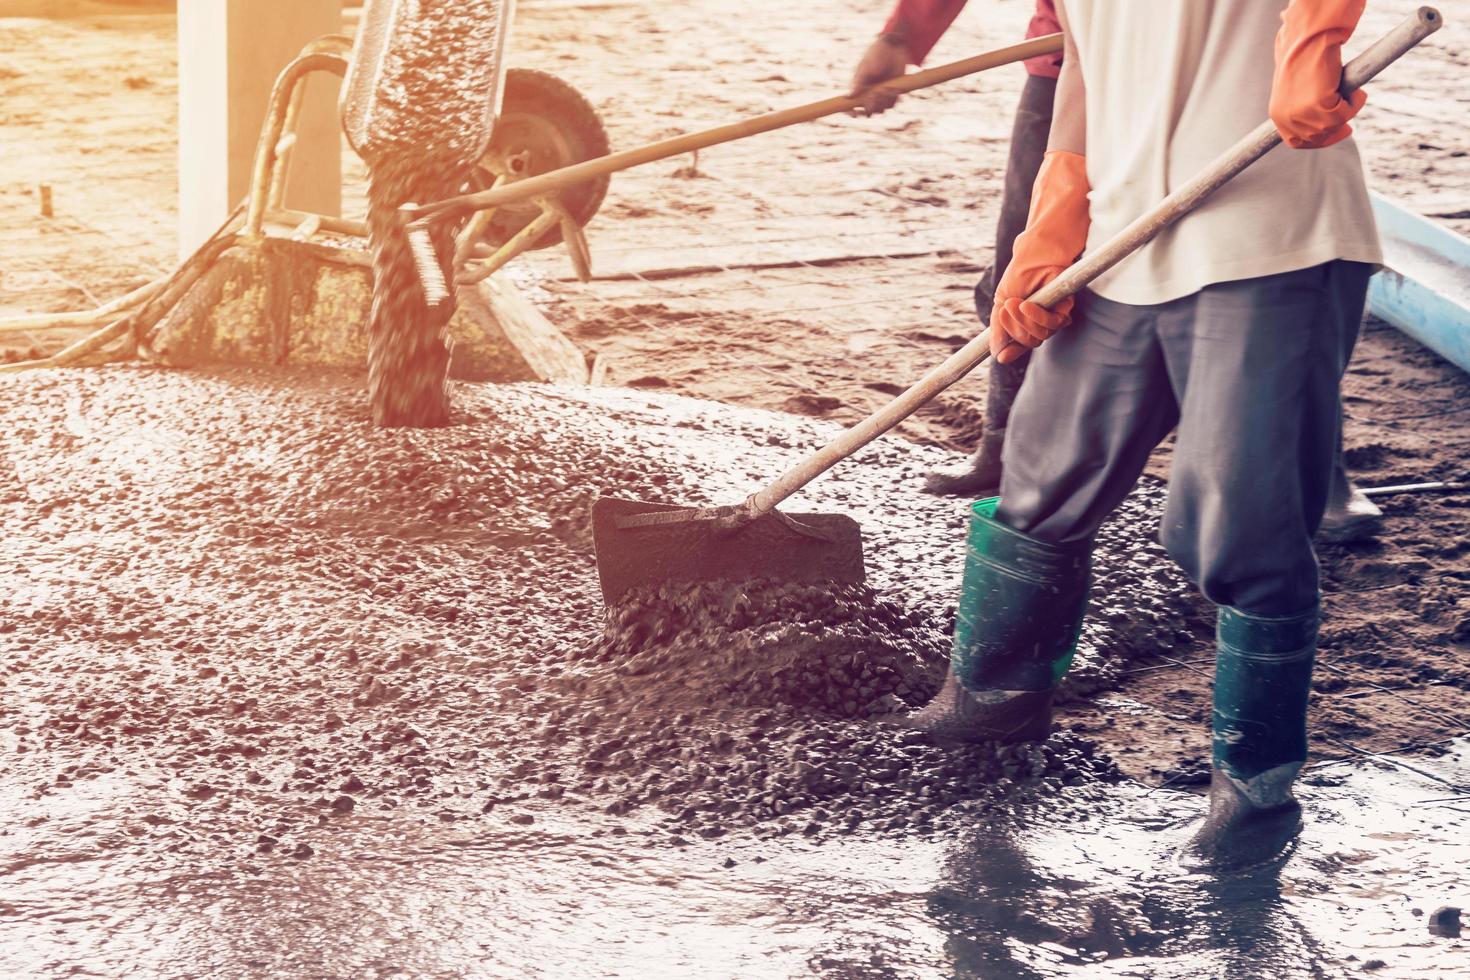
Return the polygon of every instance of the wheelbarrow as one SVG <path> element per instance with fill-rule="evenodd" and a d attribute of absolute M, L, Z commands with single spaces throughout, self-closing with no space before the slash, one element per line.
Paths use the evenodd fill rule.
<path fill-rule="evenodd" d="M 462 286 L 484 282 L 488 304 L 511 338 L 484 357 L 473 356 L 479 326 L 455 328 L 453 376 L 483 380 L 586 380 L 586 366 L 576 349 L 545 322 L 518 325 L 539 315 L 494 273 L 525 251 L 565 244 L 578 277 L 590 279 L 591 259 L 583 228 L 598 213 L 612 173 L 857 108 L 860 102 L 842 95 L 612 154 L 599 116 L 575 88 L 543 71 L 502 67 L 514 4 L 494 2 L 426 5 L 405 0 L 368 0 L 355 41 L 335 34 L 312 43 L 278 75 L 259 140 L 248 197 L 207 242 L 169 274 L 92 311 L 19 317 L 0 322 L 0 331 L 97 326 L 93 334 L 49 359 L 3 366 L 0 371 L 55 366 L 108 355 L 100 350 L 121 340 L 144 356 L 174 364 L 211 360 L 354 366 L 367 356 L 355 325 L 366 319 L 367 222 L 291 209 L 284 200 L 305 81 L 316 72 L 344 75 L 343 123 L 350 145 L 371 164 L 394 118 L 414 105 L 388 97 L 412 62 L 393 53 L 412 37 L 413 15 L 445 9 L 469 10 L 478 22 L 480 43 L 462 45 L 452 112 L 433 106 L 450 124 L 445 139 L 467 139 L 474 163 L 456 194 L 421 208 L 406 203 L 400 219 L 414 246 L 417 280 L 430 289 L 423 297 L 441 305 L 449 296 L 447 277 Z M 1060 34 L 1026 41 L 884 83 L 895 92 L 909 92 L 1061 49 Z M 297 294 L 323 295 L 323 276 L 353 294 L 315 316 L 298 308 Z M 431 226 L 455 227 L 452 250 L 435 250 Z M 328 270 L 305 288 L 298 287 L 303 266 Z M 239 323 L 269 318 L 260 330 L 240 332 Z M 228 305 L 240 296 L 257 300 L 250 310 Z M 261 296 L 260 282 L 291 295 Z M 514 366 L 504 367 L 506 347 L 515 347 Z M 436 56 L 454 47 L 437 45 Z"/>
<path fill-rule="evenodd" d="M 391 156 L 408 156 L 419 166 L 427 157 L 475 160 L 462 191 L 474 192 L 498 188 L 609 154 L 607 134 L 595 109 L 572 85 L 544 71 L 505 67 L 505 55 L 516 4 L 510 0 L 490 0 L 474 4 L 423 5 L 413 0 L 370 0 L 364 7 L 353 56 L 344 80 L 341 113 L 346 139 L 373 171 Z M 480 209 L 457 235 L 453 260 L 458 266 L 474 255 L 482 259 L 471 281 L 485 278 L 525 251 L 567 243 L 578 278 L 590 279 L 589 257 L 582 229 L 601 206 L 608 186 L 608 175 L 560 187 L 556 194 L 521 195 L 498 206 Z"/>
<path fill-rule="evenodd" d="M 367 324 L 368 390 L 374 421 L 382 425 L 434 426 L 448 423 L 450 410 L 448 381 L 453 345 L 448 326 L 459 305 L 457 290 L 444 282 L 441 265 L 459 266 L 489 247 L 475 273 L 454 286 L 476 283 L 528 250 L 565 241 L 579 278 L 590 279 L 590 260 L 582 230 L 604 198 L 606 178 L 581 181 L 557 194 L 529 195 L 423 231 L 417 248 L 397 218 L 398 208 L 414 200 L 502 188 L 608 153 L 606 136 L 593 110 L 570 86 L 542 72 L 506 72 L 503 61 L 515 4 L 501 0 L 433 4 L 412 0 L 369 0 L 363 11 L 351 65 L 344 80 L 341 114 L 348 140 L 369 168 L 367 230 L 373 266 L 373 298 Z M 441 290 L 430 298 L 417 288 L 419 262 L 433 267 Z"/>
<path fill-rule="evenodd" d="M 373 152 L 371 134 L 353 112 L 355 86 L 393 84 L 384 74 L 394 21 L 403 24 L 403 0 L 371 0 L 364 8 L 357 39 L 330 34 L 311 43 L 277 75 L 262 126 L 246 198 L 199 249 L 167 274 L 92 310 L 0 317 L 0 334 L 92 328 L 92 332 L 60 352 L 37 360 L 0 365 L 0 373 L 113 360 L 138 354 L 167 363 L 234 361 L 357 366 L 366 355 L 357 326 L 367 318 L 370 295 L 365 221 L 292 209 L 284 202 L 307 80 L 320 73 L 344 77 L 349 88 L 343 103 L 343 126 L 350 145 L 360 154 Z M 503 67 L 504 39 L 514 4 L 462 5 L 490 12 L 498 43 L 475 56 L 482 69 L 472 78 L 493 110 L 478 125 L 486 137 L 460 190 L 473 193 L 607 155 L 608 139 L 597 112 L 573 86 L 543 71 Z M 453 376 L 475 380 L 586 380 L 586 366 L 579 352 L 539 318 L 508 282 L 494 281 L 469 300 L 450 332 L 455 336 Z M 598 212 L 609 182 L 605 178 L 478 213 L 457 240 L 457 261 L 476 263 L 472 282 L 484 280 L 519 254 L 567 242 L 576 274 L 591 277 L 582 227 Z M 315 314 L 311 305 L 326 294 L 338 297 Z"/>

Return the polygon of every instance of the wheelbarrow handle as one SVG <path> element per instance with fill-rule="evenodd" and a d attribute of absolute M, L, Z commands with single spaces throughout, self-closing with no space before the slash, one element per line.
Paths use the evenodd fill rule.
<path fill-rule="evenodd" d="M 1031 296 L 1029 300 L 1047 308 L 1076 293 L 1108 269 L 1144 245 L 1281 142 L 1281 136 L 1269 119 L 1230 148 L 1212 165 Z M 883 408 L 848 429 L 765 488 L 750 496 L 741 506 L 741 519 L 749 520 L 765 514 L 827 470 L 901 422 L 981 364 L 990 354 L 990 328 L 986 329 Z M 1425 5 L 1349 62 L 1344 68 L 1342 89 L 1346 91 L 1357 89 L 1441 27 L 1444 20 L 1437 10 Z"/>
<path fill-rule="evenodd" d="M 422 206 L 401 208 L 401 219 L 406 223 L 452 213 L 483 210 L 529 199 L 633 167 L 855 109 L 865 104 L 862 98 L 838 96 L 621 151 L 478 192 L 453 197 Z M 1062 34 L 1050 34 L 926 70 L 903 75 L 877 86 L 875 90 L 900 94 L 916 91 L 989 69 L 1062 51 Z"/>

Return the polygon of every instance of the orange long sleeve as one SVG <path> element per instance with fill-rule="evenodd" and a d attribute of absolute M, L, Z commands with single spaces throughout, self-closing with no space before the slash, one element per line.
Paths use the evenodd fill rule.
<path fill-rule="evenodd" d="M 1073 263 L 1085 249 L 1090 227 L 1086 157 L 1070 151 L 1051 151 L 1046 154 L 1033 186 L 1027 228 L 1015 240 L 1013 257 L 997 287 L 991 322 L 993 332 L 992 349 L 999 356 L 1008 339 L 1033 348 L 1069 323 L 1073 302 L 1069 297 L 1049 310 L 1026 300 Z"/>
<path fill-rule="evenodd" d="M 899 0 L 883 31 L 903 37 L 911 60 L 915 65 L 920 65 L 966 5 L 967 0 Z"/>
<path fill-rule="evenodd" d="M 1275 65 L 1269 115 L 1288 145 L 1301 149 L 1324 148 L 1347 138 L 1353 130 L 1347 122 L 1355 116 L 1367 99 L 1361 89 L 1344 100 L 1339 91 L 1342 69 L 1342 46 L 1354 32 L 1365 7 L 1365 0 L 1293 0 L 1282 15 L 1282 25 L 1275 40 Z"/>

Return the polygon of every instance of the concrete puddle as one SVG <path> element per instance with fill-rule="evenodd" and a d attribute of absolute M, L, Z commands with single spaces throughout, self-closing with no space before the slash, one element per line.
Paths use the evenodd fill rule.
<path fill-rule="evenodd" d="M 0 884 L 0 969 L 5 975 L 458 976 L 1206 977 L 1461 976 L 1470 965 L 1470 943 L 1429 934 L 1425 919 L 1437 906 L 1470 904 L 1464 864 L 1470 805 L 1420 803 L 1448 795 L 1440 782 L 1383 763 L 1317 768 L 1303 789 L 1311 820 L 1301 844 L 1282 866 L 1223 881 L 1176 870 L 1170 851 L 1202 804 L 1195 796 L 1121 786 L 1084 818 L 1054 825 L 1039 808 L 1010 829 L 964 829 L 948 839 L 902 840 L 856 834 L 840 843 L 725 841 L 670 848 L 608 833 L 610 826 L 546 808 L 531 828 L 506 823 L 469 835 L 421 820 L 365 816 L 334 823 L 309 861 L 274 854 L 205 873 L 191 860 L 129 850 L 118 815 L 128 810 L 128 788 L 115 781 L 80 783 L 42 812 L 8 792 L 3 803 L 7 862 Z M 1470 767 L 1470 743 L 1437 760 L 1413 764 L 1435 775 L 1463 780 Z"/>

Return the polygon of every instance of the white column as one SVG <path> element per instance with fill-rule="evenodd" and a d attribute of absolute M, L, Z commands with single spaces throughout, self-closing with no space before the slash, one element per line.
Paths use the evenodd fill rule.
<path fill-rule="evenodd" d="M 248 191 L 254 154 L 275 77 L 312 39 L 342 30 L 341 0 L 187 0 L 178 4 L 179 92 L 179 253 L 185 257 L 213 232 Z M 341 139 L 336 107 L 338 82 L 332 74 L 314 73 L 308 83 L 286 194 L 287 206 L 329 215 L 341 214 Z"/>

